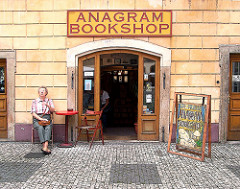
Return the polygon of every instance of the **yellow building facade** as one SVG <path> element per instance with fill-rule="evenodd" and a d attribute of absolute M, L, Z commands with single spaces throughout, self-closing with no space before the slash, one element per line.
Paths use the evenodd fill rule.
<path fill-rule="evenodd" d="M 236 0 L 125 0 L 119 1 L 107 0 L 11 0 L 1 0 L 0 5 L 0 58 L 6 60 L 7 69 L 7 109 L 8 113 L 7 124 L 7 137 L 1 137 L 10 140 L 17 140 L 17 128 L 23 130 L 28 128 L 23 125 L 32 125 L 31 106 L 32 100 L 37 98 L 37 88 L 43 84 L 49 88 L 49 98 L 53 99 L 57 110 L 65 110 L 71 107 L 78 108 L 77 103 L 72 97 L 77 98 L 77 95 L 71 94 L 71 55 L 77 55 L 76 49 L 97 44 L 101 48 L 106 48 L 106 44 L 101 47 L 100 43 L 106 41 L 110 44 L 114 44 L 116 39 L 121 44 L 121 39 L 126 46 L 127 40 L 132 40 L 134 44 L 132 50 L 139 45 L 149 44 L 153 48 L 157 46 L 162 49 L 163 55 L 167 50 L 170 54 L 170 59 L 168 65 L 170 69 L 169 80 L 169 95 L 166 107 L 168 112 L 167 125 L 161 126 L 161 119 L 158 123 L 159 133 L 158 140 L 167 142 L 170 116 L 173 102 L 174 92 L 186 92 L 211 95 L 211 123 L 216 125 L 217 141 L 227 141 L 229 110 L 221 108 L 229 108 L 224 98 L 229 96 L 228 89 L 225 90 L 223 82 L 229 75 L 223 75 L 221 64 L 222 56 L 229 56 L 239 53 L 240 35 L 240 1 Z M 152 37 L 151 35 L 142 37 L 126 36 L 92 37 L 67 37 L 67 10 L 73 10 L 93 10 L 140 10 L 144 11 L 151 10 L 172 10 L 172 35 L 168 37 Z M 64 124 L 64 117 L 54 115 L 54 124 Z M 233 48 L 229 53 L 221 54 L 221 49 L 226 47 Z M 162 139 L 161 127 L 165 127 L 165 135 Z M 121 45 L 117 45 L 110 50 L 122 49 Z M 130 45 L 126 50 L 131 50 Z M 83 51 L 82 56 L 87 54 Z"/>

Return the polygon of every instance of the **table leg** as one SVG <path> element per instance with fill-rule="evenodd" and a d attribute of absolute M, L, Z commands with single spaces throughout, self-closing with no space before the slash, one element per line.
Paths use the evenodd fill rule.
<path fill-rule="evenodd" d="M 68 115 L 66 115 L 65 118 L 65 142 L 67 145 L 68 141 Z"/>
<path fill-rule="evenodd" d="M 66 115 L 65 118 L 65 143 L 59 144 L 58 147 L 63 148 L 70 148 L 74 146 L 73 143 L 70 142 L 69 144 L 68 139 L 68 115 Z"/>

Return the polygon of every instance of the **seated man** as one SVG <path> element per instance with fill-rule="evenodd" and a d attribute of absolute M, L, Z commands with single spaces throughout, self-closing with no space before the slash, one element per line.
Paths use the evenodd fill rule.
<path fill-rule="evenodd" d="M 105 127 L 106 129 L 108 123 L 108 119 L 107 117 L 110 110 L 110 97 L 108 93 L 109 92 L 104 91 L 106 90 L 101 89 L 101 110 L 103 111 L 102 118 L 103 128 L 105 131 Z"/>
<path fill-rule="evenodd" d="M 38 131 L 39 139 L 40 139 L 40 143 L 43 145 L 42 150 L 45 155 L 48 154 L 52 153 L 51 152 L 48 148 L 48 143 L 51 137 L 52 125 L 51 117 L 51 113 L 55 111 L 54 105 L 52 100 L 47 98 L 48 91 L 46 87 L 45 86 L 41 86 L 40 88 L 39 86 L 38 93 L 39 97 L 37 99 L 33 100 L 32 105 L 31 112 L 33 116 L 33 124 L 34 128 Z M 39 125 L 39 121 L 43 121 L 41 120 L 50 121 L 50 124 L 46 126 Z"/>

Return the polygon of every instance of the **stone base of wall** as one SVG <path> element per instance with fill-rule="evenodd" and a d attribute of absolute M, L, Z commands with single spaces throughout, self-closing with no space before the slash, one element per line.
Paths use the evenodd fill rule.
<path fill-rule="evenodd" d="M 15 141 L 27 142 L 31 142 L 32 132 L 32 124 L 15 124 Z M 65 139 L 65 125 L 59 124 L 54 124 L 53 129 L 54 138 L 54 142 L 63 142 Z M 34 141 L 39 141 L 38 134 L 36 130 L 34 130 Z"/>
<path fill-rule="evenodd" d="M 211 142 L 214 143 L 218 143 L 219 141 L 219 123 L 212 123 L 211 126 Z M 173 131 L 172 138 L 171 142 L 175 143 L 176 141 L 176 126 L 174 123 L 173 127 Z M 208 140 L 208 133 L 207 135 L 207 142 Z"/>
<path fill-rule="evenodd" d="M 31 140 L 32 133 L 32 124 L 15 124 L 15 141 L 28 142 L 32 141 Z M 58 124 L 54 124 L 54 130 L 53 128 L 54 136 L 54 142 L 63 142 L 65 139 L 65 125 Z M 211 133 L 212 143 L 218 143 L 219 141 L 219 124 L 217 123 L 212 123 L 211 126 Z M 173 129 L 172 142 L 175 142 L 176 140 L 176 125 L 173 125 Z M 34 141 L 38 141 L 38 135 L 36 129 L 34 135 L 35 136 Z M 207 134 L 207 138 L 208 140 L 208 136 Z"/>

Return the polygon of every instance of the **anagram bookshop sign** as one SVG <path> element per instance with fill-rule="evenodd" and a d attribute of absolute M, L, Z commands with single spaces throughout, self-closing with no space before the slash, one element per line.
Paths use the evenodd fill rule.
<path fill-rule="evenodd" d="M 68 37 L 74 37 L 107 36 L 141 36 L 164 37 L 170 37 L 172 34 L 172 12 L 165 10 L 68 10 L 67 13 L 67 33 Z"/>

